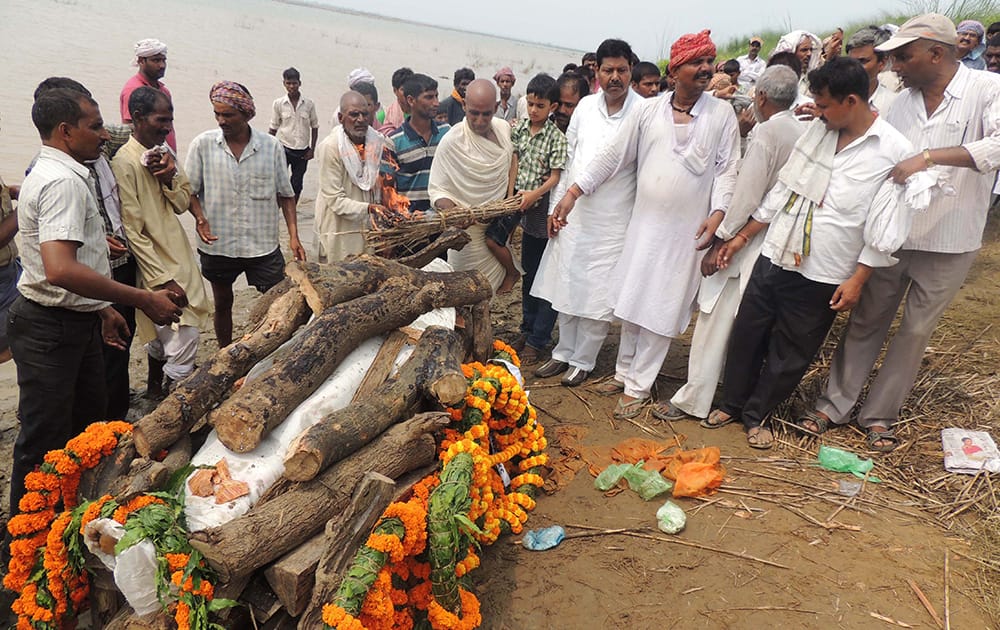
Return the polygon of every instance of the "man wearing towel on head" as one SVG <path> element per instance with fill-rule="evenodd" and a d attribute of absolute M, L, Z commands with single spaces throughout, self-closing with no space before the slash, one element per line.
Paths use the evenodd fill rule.
<path fill-rule="evenodd" d="M 619 171 L 636 168 L 635 200 L 626 230 L 621 256 L 608 278 L 608 300 L 614 316 L 623 322 L 614 379 L 598 388 L 606 395 L 621 393 L 614 417 L 628 419 L 637 416 L 650 397 L 651 390 L 674 337 L 681 335 L 689 324 L 700 284 L 698 238 L 708 236 L 700 248 L 707 248 L 728 208 L 735 183 L 740 152 L 739 130 L 732 106 L 706 92 L 713 73 L 716 49 L 708 30 L 682 36 L 671 47 L 670 72 L 676 81 L 676 90 L 642 103 L 607 145 L 577 176 L 553 212 L 553 222 L 558 229 L 566 225 L 577 198 L 596 192 Z"/>
<path fill-rule="evenodd" d="M 210 98 L 219 129 L 204 132 L 193 140 L 187 157 L 186 168 L 192 189 L 191 210 L 196 219 L 196 230 L 202 242 L 199 246 L 202 274 L 211 283 L 215 305 L 214 325 L 219 347 L 228 346 L 232 340 L 233 284 L 239 275 L 246 273 L 247 282 L 263 293 L 284 278 L 284 258 L 280 249 L 278 220 L 279 206 L 289 232 L 289 246 L 296 260 L 305 260 L 306 254 L 298 236 L 294 192 L 291 185 L 283 147 L 274 136 L 253 129 L 248 123 L 256 113 L 253 98 L 245 86 L 231 81 L 220 81 L 211 87 Z"/>
<path fill-rule="evenodd" d="M 507 122 L 494 116 L 497 105 L 497 92 L 492 82 L 483 78 L 470 82 L 466 90 L 464 119 L 452 127 L 439 144 L 431 167 L 428 191 L 433 209 L 442 210 L 460 206 L 469 208 L 504 199 L 507 193 L 513 150 L 510 138 L 511 128 Z M 449 250 L 448 261 L 457 271 L 475 269 L 484 273 L 495 292 L 500 286 L 506 274 L 502 265 L 491 253 L 486 242 L 486 224 L 475 223 L 467 230 L 472 239 L 461 251 Z"/>
<path fill-rule="evenodd" d="M 125 83 L 120 94 L 120 108 L 122 123 L 131 123 L 131 118 L 128 106 L 130 96 L 135 89 L 145 86 L 155 89 L 163 93 L 172 101 L 171 93 L 160 80 L 165 74 L 167 63 L 167 48 L 166 44 L 156 39 L 143 39 L 136 43 L 134 48 L 135 58 L 132 63 L 138 67 L 138 72 Z M 172 129 L 166 140 L 167 144 L 176 155 L 177 149 L 175 133 Z"/>

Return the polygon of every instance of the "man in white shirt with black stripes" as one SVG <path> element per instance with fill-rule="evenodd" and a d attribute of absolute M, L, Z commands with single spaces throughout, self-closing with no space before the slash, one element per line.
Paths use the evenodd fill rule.
<path fill-rule="evenodd" d="M 972 70 L 959 63 L 955 47 L 957 36 L 954 24 L 944 15 L 928 14 L 913 18 L 877 50 L 891 53 L 893 66 L 906 87 L 885 114 L 885 119 L 911 141 L 918 153 L 900 162 L 890 174 L 897 183 L 924 169 L 935 175 L 945 175 L 956 194 L 937 194 L 926 210 L 915 217 L 907 241 L 895 255 L 900 264 L 876 270 L 867 283 L 831 364 L 829 383 L 813 412 L 806 413 L 796 424 L 811 433 L 821 433 L 832 425 L 846 423 L 876 360 L 901 301 L 905 312 L 858 417 L 858 424 L 869 433 L 869 446 L 874 450 L 889 452 L 901 443 L 891 430 L 914 383 L 928 342 L 938 321 L 963 283 L 981 245 L 995 172 L 1000 164 L 1000 77 L 992 73 Z"/>

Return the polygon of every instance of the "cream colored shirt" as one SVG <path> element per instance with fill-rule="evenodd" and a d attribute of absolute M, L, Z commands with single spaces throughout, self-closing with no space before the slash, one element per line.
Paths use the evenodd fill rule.
<path fill-rule="evenodd" d="M 105 225 L 97 204 L 94 180 L 89 169 L 65 153 L 52 147 L 43 146 L 31 172 L 24 180 L 19 197 L 18 216 L 23 271 L 18 284 L 19 291 L 26 298 L 44 306 L 53 306 L 81 312 L 93 312 L 109 306 L 109 302 L 87 298 L 51 284 L 47 280 L 40 252 L 40 243 L 52 241 L 67 241 L 77 243 L 76 260 L 103 275 L 110 278 L 109 252 L 105 234 Z"/>
<path fill-rule="evenodd" d="M 173 279 L 185 292 L 189 302 L 182 312 L 180 324 L 204 330 L 209 326 L 211 308 L 201 275 L 189 240 L 177 216 L 188 211 L 191 194 L 190 182 L 180 167 L 171 187 L 163 186 L 141 162 L 141 156 L 147 149 L 133 137 L 116 153 L 112 166 L 118 186 L 123 223 L 131 251 L 135 257 L 140 271 L 138 287 L 153 289 Z M 157 338 L 154 324 L 141 311 L 136 313 L 137 331 L 141 342 L 145 343 Z"/>
<path fill-rule="evenodd" d="M 1000 75 L 971 69 L 959 63 L 956 73 L 945 90 L 944 99 L 933 114 L 928 117 L 922 93 L 910 87 L 901 92 L 884 117 L 912 143 L 914 151 L 961 146 L 972 156 L 976 168 L 936 166 L 930 172 L 945 174 L 955 195 L 938 194 L 933 197 L 926 211 L 917 215 L 903 249 L 944 253 L 964 253 L 980 249 L 992 189 L 1000 161 Z"/>
<path fill-rule="evenodd" d="M 311 146 L 312 130 L 319 127 L 315 104 L 312 100 L 300 95 L 297 105 L 292 104 L 287 94 L 274 101 L 269 128 L 275 130 L 277 139 L 286 148 L 297 150 L 306 149 Z"/>

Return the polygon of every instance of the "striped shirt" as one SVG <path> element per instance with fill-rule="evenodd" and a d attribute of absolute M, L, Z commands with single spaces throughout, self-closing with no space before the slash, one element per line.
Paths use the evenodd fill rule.
<path fill-rule="evenodd" d="M 108 302 L 81 296 L 47 282 L 39 244 L 51 241 L 66 241 L 80 243 L 75 255 L 78 261 L 107 277 L 111 277 L 104 221 L 97 205 L 94 177 L 88 168 L 61 151 L 44 145 L 31 171 L 24 181 L 19 195 L 18 216 L 23 271 L 18 284 L 19 291 L 26 298 L 41 305 L 58 307 L 81 312 L 93 312 L 109 306 Z"/>
<path fill-rule="evenodd" d="M 907 137 L 917 151 L 962 146 L 970 153 L 976 169 L 941 166 L 933 167 L 946 173 L 955 195 L 936 194 L 925 212 L 915 214 L 910 234 L 902 249 L 944 253 L 964 253 L 980 249 L 996 170 L 1000 165 L 1000 75 L 972 70 L 958 63 L 956 72 L 946 89 L 943 100 L 934 113 L 928 118 L 922 93 L 912 88 L 903 90 L 885 113 L 886 120 Z"/>
<path fill-rule="evenodd" d="M 447 124 L 438 124 L 431 120 L 431 131 L 430 142 L 425 142 L 424 138 L 412 128 L 408 118 L 390 138 L 395 148 L 395 157 L 399 168 L 396 177 L 397 191 L 410 199 L 410 210 L 429 211 L 431 206 L 427 189 L 431 166 L 437 146 L 450 128 Z"/>
<path fill-rule="evenodd" d="M 279 219 L 282 215 L 276 197 L 294 197 L 283 147 L 274 137 L 251 128 L 250 140 L 237 161 L 218 128 L 204 132 L 192 140 L 185 166 L 194 194 L 198 195 L 211 230 L 219 239 L 211 244 L 199 243 L 198 250 L 208 254 L 237 258 L 259 257 L 275 251 L 279 246 Z"/>

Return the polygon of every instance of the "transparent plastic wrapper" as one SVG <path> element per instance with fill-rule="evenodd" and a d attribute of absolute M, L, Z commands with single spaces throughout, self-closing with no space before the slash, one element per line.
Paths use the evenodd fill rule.
<path fill-rule="evenodd" d="M 665 533 L 670 534 L 676 534 L 683 530 L 686 524 L 686 515 L 681 507 L 669 500 L 668 500 L 657 510 L 656 515 L 658 528 Z"/>
<path fill-rule="evenodd" d="M 606 467 L 595 479 L 594 484 L 595 488 L 603 492 L 609 490 L 617 485 L 624 475 L 626 471 L 630 469 L 633 465 L 627 464 L 612 464 Z"/>
<path fill-rule="evenodd" d="M 115 555 L 110 541 L 118 542 L 126 533 L 122 525 L 111 519 L 104 518 L 94 520 L 87 524 L 84 533 L 84 540 L 87 547 L 113 574 L 116 585 L 136 614 L 141 617 L 155 613 L 162 609 L 157 594 L 157 570 L 156 549 L 151 541 L 144 539 Z"/>
<path fill-rule="evenodd" d="M 640 461 L 625 472 L 624 477 L 627 481 L 630 488 L 637 493 L 644 501 L 648 501 L 663 493 L 668 492 L 673 488 L 673 483 L 664 478 L 659 472 L 646 470 L 642 467 L 644 462 Z"/>
<path fill-rule="evenodd" d="M 869 474 L 875 465 L 871 459 L 862 460 L 854 453 L 821 444 L 818 454 L 818 463 L 824 468 L 838 472 L 848 472 L 863 480 L 867 477 L 868 482 L 881 482 L 878 478 Z"/>
<path fill-rule="evenodd" d="M 527 531 L 524 535 L 522 542 L 523 546 L 528 549 L 538 551 L 550 549 L 555 547 L 565 538 L 565 531 L 563 527 L 555 525 L 549 527 L 540 529 Z"/>

